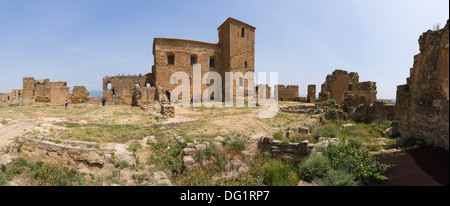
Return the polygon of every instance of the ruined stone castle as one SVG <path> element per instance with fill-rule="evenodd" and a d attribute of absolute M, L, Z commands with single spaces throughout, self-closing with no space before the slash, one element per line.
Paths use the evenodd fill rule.
<path fill-rule="evenodd" d="M 190 40 L 166 38 L 155 38 L 153 44 L 154 65 L 152 67 L 152 72 L 144 75 L 134 76 L 125 76 L 105 77 L 103 80 L 103 91 L 104 97 L 108 100 L 116 100 L 124 104 L 130 104 L 139 103 L 144 104 L 152 102 L 158 98 L 156 95 L 158 88 L 169 98 L 172 90 L 179 85 L 174 84 L 170 84 L 172 74 L 179 71 L 185 72 L 189 76 L 190 92 L 190 97 L 193 98 L 193 64 L 201 64 L 201 79 L 205 73 L 212 71 L 219 73 L 222 78 L 223 97 L 225 93 L 225 72 L 240 72 L 244 74 L 248 72 L 254 72 L 255 46 L 255 27 L 240 21 L 229 17 L 222 25 L 218 27 L 218 33 L 219 39 L 218 43 L 209 43 Z M 235 95 L 236 87 L 244 87 L 244 94 L 248 95 L 248 84 L 253 85 L 253 77 L 250 79 L 239 77 L 234 79 L 233 90 Z M 202 93 L 210 84 L 203 84 L 202 83 L 201 88 Z"/>
<path fill-rule="evenodd" d="M 331 99 L 335 100 L 337 104 L 341 104 L 345 98 L 352 95 L 357 98 L 359 104 L 373 104 L 376 100 L 376 83 L 368 81 L 369 82 L 359 82 L 359 77 L 358 73 L 354 72 L 347 73 L 347 71 L 341 70 L 336 69 L 332 74 L 326 76 L 326 80 L 321 86 L 321 91 L 319 94 L 319 101 L 326 101 Z"/>
<path fill-rule="evenodd" d="M 397 93 L 395 111 L 395 122 L 394 129 L 402 136 L 413 136 L 424 139 L 430 144 L 435 144 L 444 147 L 448 150 L 449 144 L 449 21 L 442 30 L 436 31 L 429 30 L 421 35 L 419 39 L 420 53 L 414 56 L 414 61 L 413 68 L 410 69 L 410 77 L 406 79 L 406 84 L 397 86 Z"/>

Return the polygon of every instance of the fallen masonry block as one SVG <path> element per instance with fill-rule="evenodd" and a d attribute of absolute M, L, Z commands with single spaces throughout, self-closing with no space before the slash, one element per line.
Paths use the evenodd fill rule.
<path fill-rule="evenodd" d="M 175 117 L 175 110 L 174 106 L 167 104 L 162 104 L 161 107 L 161 114 L 165 115 L 172 118 Z"/>

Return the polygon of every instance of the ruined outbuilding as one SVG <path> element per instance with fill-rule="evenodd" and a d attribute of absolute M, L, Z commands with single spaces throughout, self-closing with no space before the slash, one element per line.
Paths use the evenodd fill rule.
<path fill-rule="evenodd" d="M 287 85 L 289 86 L 281 85 L 275 85 L 275 96 L 279 98 L 277 99 L 280 101 L 298 101 L 299 93 L 299 89 L 298 85 Z"/>
<path fill-rule="evenodd" d="M 63 81 L 52 82 L 48 79 L 36 80 L 32 77 L 23 77 L 23 102 L 37 102 L 46 103 L 63 104 L 68 98 L 71 89 L 67 86 L 67 82 Z"/>
<path fill-rule="evenodd" d="M 376 96 L 377 92 L 376 87 L 376 82 L 366 81 L 368 82 L 359 82 L 359 76 L 357 72 L 349 72 L 342 70 L 336 70 L 331 74 L 326 76 L 326 80 L 321 87 L 321 91 L 319 94 L 319 101 L 326 101 L 331 99 L 335 100 L 337 104 L 341 104 L 344 100 L 346 98 L 352 95 L 357 99 L 357 104 L 363 104 L 370 105 L 376 102 Z"/>
<path fill-rule="evenodd" d="M 121 75 L 110 77 L 107 76 L 103 78 L 103 97 L 109 102 L 113 101 L 119 104 L 136 105 L 144 105 L 153 102 L 155 99 L 156 92 L 156 88 L 151 86 L 153 79 L 153 74 L 147 74 L 145 75 L 133 75 L 125 76 Z"/>
<path fill-rule="evenodd" d="M 423 138 L 427 143 L 441 146 L 447 149 L 449 148 L 449 21 L 443 29 L 436 31 L 429 30 L 421 35 L 419 39 L 420 53 L 414 56 L 414 61 L 413 68 L 410 69 L 410 76 L 407 80 L 405 85 L 399 85 L 397 88 L 397 93 L 395 111 L 395 119 L 394 130 L 404 137 L 413 136 L 419 138 Z"/>
<path fill-rule="evenodd" d="M 307 98 L 306 102 L 309 103 L 315 103 L 316 101 L 316 85 L 308 85 L 307 90 L 308 88 L 307 93 Z"/>

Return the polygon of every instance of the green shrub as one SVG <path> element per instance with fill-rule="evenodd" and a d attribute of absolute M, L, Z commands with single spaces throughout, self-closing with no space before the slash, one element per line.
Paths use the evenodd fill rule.
<path fill-rule="evenodd" d="M 68 186 L 73 184 L 74 177 L 79 174 L 74 170 L 69 170 L 68 168 L 57 166 L 59 165 L 54 164 L 38 162 L 38 163 L 34 164 L 30 169 L 32 173 L 32 177 L 37 181 L 37 185 L 52 186 Z"/>
<path fill-rule="evenodd" d="M 18 158 L 17 158 L 13 161 L 11 166 L 7 173 L 9 173 L 13 175 L 20 174 L 25 170 L 28 165 L 27 161 L 24 158 L 20 157 Z"/>
<path fill-rule="evenodd" d="M 338 170 L 344 171 L 348 173 L 354 174 L 357 178 L 357 180 L 365 184 L 375 181 L 383 180 L 387 179 L 384 175 L 385 171 L 388 167 L 388 165 L 385 165 L 378 162 L 375 159 L 367 150 L 363 149 L 359 149 L 352 146 L 341 143 L 337 145 L 330 144 L 324 151 L 323 154 L 328 157 L 331 162 L 332 168 Z"/>
<path fill-rule="evenodd" d="M 363 147 L 363 142 L 360 137 L 354 136 L 352 136 L 348 138 L 349 145 L 355 148 L 359 149 Z"/>
<path fill-rule="evenodd" d="M 329 120 L 337 120 L 339 118 L 339 114 L 337 110 L 336 109 L 332 109 L 332 110 L 326 112 L 325 114 L 325 118 Z"/>
<path fill-rule="evenodd" d="M 274 133 L 273 134 L 273 138 L 277 140 L 281 140 L 280 141 L 284 139 L 283 134 L 283 132 L 282 131 L 278 131 Z"/>
<path fill-rule="evenodd" d="M 300 168 L 299 168 L 302 179 L 309 182 L 313 181 L 313 180 L 325 177 L 328 171 L 331 170 L 330 160 L 325 156 L 311 156 L 303 161 L 300 166 Z"/>
<path fill-rule="evenodd" d="M 140 141 L 135 140 L 137 141 L 135 141 L 129 145 L 131 146 L 128 147 L 128 151 L 132 152 L 133 154 L 134 156 L 136 151 L 142 148 L 142 145 L 138 142 Z"/>
<path fill-rule="evenodd" d="M 6 165 L 4 164 L 0 164 L 0 170 L 5 173 L 6 171 Z"/>
<path fill-rule="evenodd" d="M 241 139 L 237 139 L 233 141 L 227 145 L 228 149 L 228 151 L 242 151 L 246 149 L 245 140 Z"/>
<path fill-rule="evenodd" d="M 335 126 L 331 124 L 326 124 L 328 125 L 325 125 L 314 128 L 312 134 L 315 139 L 317 139 L 320 137 L 335 137 L 339 136 L 339 131 Z"/>
<path fill-rule="evenodd" d="M 342 171 L 332 169 L 327 172 L 327 173 L 324 177 L 320 179 L 316 179 L 314 182 L 319 185 L 322 186 L 357 186 L 361 184 L 356 180 L 356 178 L 353 174 L 344 172 Z"/>
<path fill-rule="evenodd" d="M 373 141 L 375 142 L 370 142 L 366 144 L 366 148 L 370 151 L 372 151 L 376 152 L 382 150 L 383 148 L 379 142 L 377 141 Z"/>
<path fill-rule="evenodd" d="M 384 132 L 387 129 L 392 126 L 392 121 L 386 120 L 379 120 L 375 122 L 375 126 L 380 132 Z"/>
<path fill-rule="evenodd" d="M 3 120 L 0 122 L 3 126 L 4 125 L 8 124 L 8 121 L 7 120 Z"/>
<path fill-rule="evenodd" d="M 337 104 L 335 103 L 337 102 L 333 99 L 331 99 L 327 102 L 333 105 Z"/>

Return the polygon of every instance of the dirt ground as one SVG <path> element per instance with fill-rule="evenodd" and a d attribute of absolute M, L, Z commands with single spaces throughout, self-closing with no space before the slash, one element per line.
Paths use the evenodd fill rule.
<path fill-rule="evenodd" d="M 449 186 L 449 150 L 445 151 L 444 149 L 431 147 L 424 147 L 403 152 L 375 156 L 381 163 L 393 165 L 394 166 L 387 170 L 387 176 L 389 179 L 380 183 L 372 184 L 371 186 Z"/>
<path fill-rule="evenodd" d="M 15 137 L 20 136 L 26 132 L 26 131 L 31 129 L 35 126 L 33 124 L 26 122 L 15 121 L 13 122 L 8 123 L 10 124 L 0 126 L 0 148 L 9 144 Z"/>

